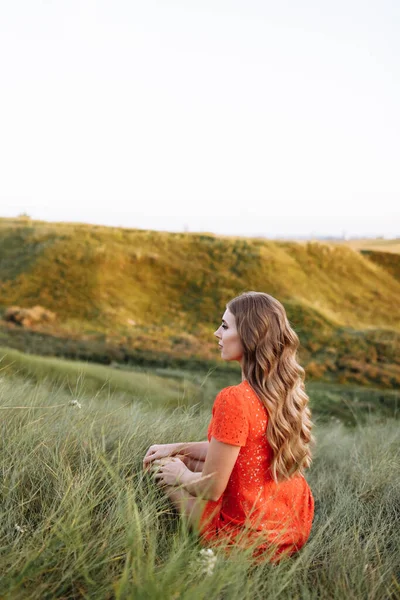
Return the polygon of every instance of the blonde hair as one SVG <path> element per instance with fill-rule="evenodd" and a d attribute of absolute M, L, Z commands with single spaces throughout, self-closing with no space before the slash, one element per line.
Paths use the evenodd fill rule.
<path fill-rule="evenodd" d="M 273 479 L 277 482 L 289 478 L 298 472 L 303 473 L 312 463 L 310 444 L 315 441 L 311 433 L 312 424 L 310 411 L 308 407 L 309 398 L 305 391 L 304 382 L 305 372 L 295 358 L 300 343 L 297 335 L 290 325 L 283 305 L 273 297 L 265 293 L 250 291 L 240 295 L 229 302 L 226 306 L 235 317 L 236 326 L 243 348 L 243 372 L 246 379 L 264 404 L 268 412 L 268 420 L 266 436 L 273 453 L 271 472 Z"/>

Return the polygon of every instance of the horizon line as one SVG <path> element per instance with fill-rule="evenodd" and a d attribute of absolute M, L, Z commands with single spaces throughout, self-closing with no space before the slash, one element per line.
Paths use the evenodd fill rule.
<path fill-rule="evenodd" d="M 369 234 L 359 235 L 347 234 L 344 229 L 341 234 L 327 234 L 311 232 L 307 234 L 271 234 L 271 235 L 260 233 L 221 233 L 204 230 L 189 230 L 188 226 L 184 225 L 182 229 L 162 229 L 143 227 L 132 227 L 120 225 L 113 225 L 81 221 L 56 221 L 37 218 L 32 217 L 25 213 L 15 216 L 0 216 L 1 220 L 15 221 L 20 222 L 26 221 L 44 223 L 51 223 L 55 225 L 73 225 L 103 227 L 111 229 L 118 229 L 148 231 L 152 231 L 181 234 L 200 234 L 227 237 L 244 237 L 257 239 L 300 240 L 319 239 L 345 241 L 358 240 L 368 240 L 379 239 L 377 240 L 395 241 L 400 239 L 400 234 L 393 237 L 381 233 L 377 234 Z"/>

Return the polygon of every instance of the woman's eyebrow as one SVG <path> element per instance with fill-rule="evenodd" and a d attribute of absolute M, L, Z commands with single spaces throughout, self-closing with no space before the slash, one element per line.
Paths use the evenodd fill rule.
<path fill-rule="evenodd" d="M 223 319 L 222 318 L 222 322 L 226 324 L 228 323 Z"/>

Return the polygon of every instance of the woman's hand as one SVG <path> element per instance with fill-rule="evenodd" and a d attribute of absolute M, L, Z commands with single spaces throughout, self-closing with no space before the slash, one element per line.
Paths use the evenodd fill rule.
<path fill-rule="evenodd" d="M 154 477 L 157 485 L 162 486 L 171 485 L 169 486 L 179 485 L 183 483 L 189 470 L 183 462 L 177 456 L 153 461 L 154 469 L 155 472 Z"/>
<path fill-rule="evenodd" d="M 179 444 L 175 443 L 169 444 L 163 444 L 153 445 L 149 447 L 144 458 L 143 463 L 143 470 L 148 471 L 152 463 L 156 460 L 171 456 L 179 452 Z"/>

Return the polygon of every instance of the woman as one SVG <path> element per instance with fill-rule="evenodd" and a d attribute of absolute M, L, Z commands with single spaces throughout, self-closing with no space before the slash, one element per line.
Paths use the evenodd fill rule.
<path fill-rule="evenodd" d="M 281 303 L 268 294 L 251 291 L 240 295 L 228 303 L 220 326 L 213 334 L 218 338 L 223 360 L 240 362 L 242 370 L 242 383 L 225 388 L 216 397 L 208 430 L 208 441 L 157 445 L 149 447 L 143 462 L 144 468 L 155 467 L 154 479 L 176 507 L 188 520 L 190 526 L 199 533 L 201 543 L 225 543 L 253 548 L 255 557 L 267 554 L 274 561 L 299 550 L 309 538 L 314 511 L 314 499 L 303 474 L 311 463 L 310 444 L 313 442 L 308 397 L 304 389 L 304 370 L 295 359 L 300 340 L 289 324 L 285 310 Z"/>

